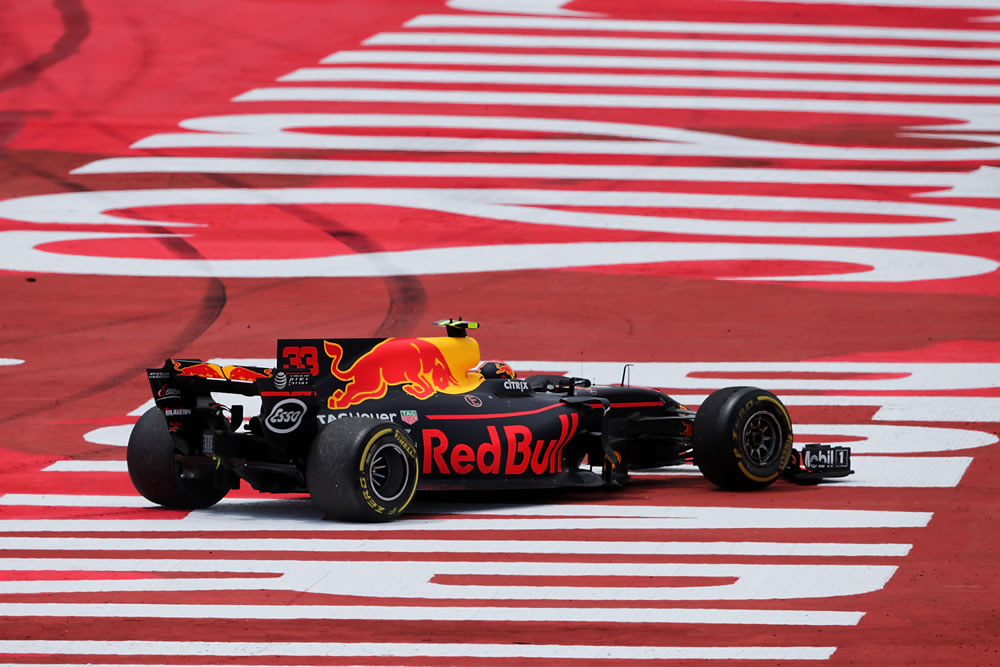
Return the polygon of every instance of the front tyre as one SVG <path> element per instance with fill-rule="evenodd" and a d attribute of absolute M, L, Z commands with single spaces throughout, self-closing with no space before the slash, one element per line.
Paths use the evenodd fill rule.
<path fill-rule="evenodd" d="M 127 465 L 130 478 L 137 491 L 151 502 L 167 507 L 183 509 L 200 509 L 214 505 L 227 494 L 231 486 L 225 470 L 217 469 L 198 476 L 184 473 L 176 458 L 182 452 L 176 447 L 162 411 L 153 406 L 142 415 L 131 432 L 127 448 Z"/>
<path fill-rule="evenodd" d="M 783 404 L 773 393 L 753 387 L 730 387 L 712 393 L 700 407 L 695 418 L 693 440 L 695 462 L 705 478 L 721 488 L 729 490 L 752 490 L 766 487 L 777 479 L 786 466 L 791 455 L 793 439 L 791 420 Z"/>
<path fill-rule="evenodd" d="M 311 496 L 328 518 L 358 522 L 384 522 L 397 518 L 411 502 L 417 486 L 419 471 L 416 446 L 404 430 L 394 424 L 366 418 L 344 418 L 326 425 L 312 443 L 307 464 L 306 479 Z"/>

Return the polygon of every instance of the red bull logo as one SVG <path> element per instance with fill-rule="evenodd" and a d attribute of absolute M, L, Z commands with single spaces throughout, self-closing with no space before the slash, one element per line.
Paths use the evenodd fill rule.
<path fill-rule="evenodd" d="M 223 369 L 224 373 L 229 380 L 251 382 L 257 380 L 271 377 L 272 369 L 261 369 L 257 370 L 250 368 L 239 366 L 225 366 Z"/>
<path fill-rule="evenodd" d="M 486 378 L 505 378 L 512 379 L 516 378 L 516 372 L 506 363 L 502 361 L 490 361 L 482 364 L 480 371 Z"/>
<path fill-rule="evenodd" d="M 337 343 L 324 341 L 325 352 L 331 359 L 331 375 L 347 384 L 345 388 L 334 391 L 328 402 L 329 409 L 341 410 L 374 398 L 384 398 L 390 386 L 401 386 L 404 392 L 418 399 L 426 399 L 437 392 L 459 389 L 460 383 L 453 374 L 444 352 L 436 345 L 428 340 L 416 338 L 391 338 L 383 341 L 361 356 L 347 369 L 339 368 L 344 354 L 343 348 Z"/>
<path fill-rule="evenodd" d="M 185 365 L 184 362 L 173 360 L 172 364 L 180 377 L 198 377 L 202 378 L 251 382 L 257 379 L 267 378 L 271 376 L 271 369 L 255 369 L 233 365 L 222 366 L 218 364 L 201 362 Z"/>
<path fill-rule="evenodd" d="M 200 362 L 184 366 L 182 362 L 174 360 L 173 365 L 179 376 L 186 377 L 199 377 L 211 379 L 225 379 L 224 371 L 220 365 L 216 364 Z"/>

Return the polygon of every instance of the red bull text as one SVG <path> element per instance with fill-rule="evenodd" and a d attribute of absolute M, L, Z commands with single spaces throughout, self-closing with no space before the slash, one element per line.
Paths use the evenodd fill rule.
<path fill-rule="evenodd" d="M 557 473 L 563 470 L 562 457 L 566 444 L 572 439 L 579 425 L 579 419 L 576 413 L 559 415 L 561 431 L 557 439 L 536 439 L 529 427 L 518 424 L 498 426 L 490 425 L 486 427 L 486 440 L 474 447 L 468 444 L 459 442 L 451 443 L 445 433 L 439 429 L 425 428 L 422 432 L 422 474 L 465 475 L 471 474 L 488 475 L 513 475 Z"/>

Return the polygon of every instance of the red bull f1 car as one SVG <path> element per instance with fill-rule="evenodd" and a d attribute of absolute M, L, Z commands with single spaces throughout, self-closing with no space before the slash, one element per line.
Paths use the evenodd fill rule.
<path fill-rule="evenodd" d="M 557 375 L 519 376 L 503 362 L 481 362 L 478 343 L 467 333 L 476 323 L 452 320 L 437 322 L 445 327 L 447 336 L 420 338 L 278 340 L 276 367 L 226 366 L 194 360 L 168 359 L 163 367 L 146 370 L 156 404 L 141 416 L 131 434 L 127 451 L 128 471 L 135 488 L 152 503 L 191 510 L 211 506 L 244 481 L 256 490 L 275 493 L 308 492 L 329 518 L 353 521 L 388 521 L 401 515 L 419 488 L 516 489 L 626 484 L 630 471 L 694 463 L 711 483 L 728 490 L 761 489 L 783 476 L 803 484 L 851 474 L 849 447 L 816 445 L 793 448 L 792 424 L 784 405 L 773 393 L 753 387 L 731 387 L 713 392 L 695 413 L 659 390 L 622 385 L 597 386 L 587 379 Z M 261 412 L 245 420 L 241 405 L 228 407 L 215 400 L 216 393 L 261 397 Z"/>

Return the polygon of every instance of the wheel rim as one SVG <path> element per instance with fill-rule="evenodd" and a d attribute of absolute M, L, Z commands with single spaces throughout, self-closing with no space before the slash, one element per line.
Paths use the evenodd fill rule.
<path fill-rule="evenodd" d="M 382 502 L 390 502 L 401 496 L 406 489 L 410 473 L 408 456 L 396 442 L 387 442 L 378 446 L 372 457 L 367 476 L 372 491 Z"/>
<path fill-rule="evenodd" d="M 766 467 L 775 461 L 781 450 L 783 440 L 781 427 L 776 417 L 768 411 L 759 411 L 750 416 L 744 426 L 743 430 L 742 445 L 747 458 L 752 465 L 759 467 Z"/>

